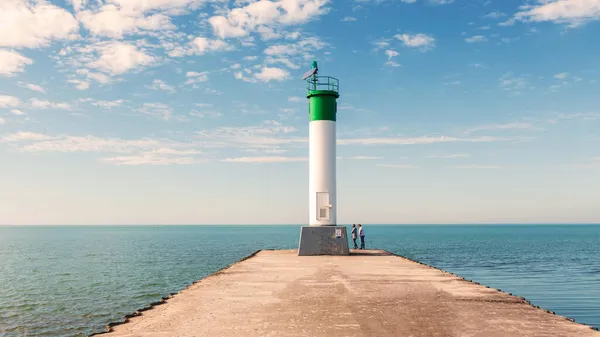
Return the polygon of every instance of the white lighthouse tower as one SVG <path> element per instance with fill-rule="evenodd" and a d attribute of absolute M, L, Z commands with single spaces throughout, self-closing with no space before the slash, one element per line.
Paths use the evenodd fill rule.
<path fill-rule="evenodd" d="M 339 81 L 335 78 L 327 76 L 318 76 L 318 64 L 314 60 L 312 69 L 305 74 L 302 79 L 306 81 L 308 86 L 307 98 L 309 99 L 309 215 L 308 226 L 302 226 L 299 250 L 299 255 L 349 255 L 346 231 L 345 226 L 337 226 L 337 197 L 336 174 L 336 131 L 337 99 L 339 95 Z"/>

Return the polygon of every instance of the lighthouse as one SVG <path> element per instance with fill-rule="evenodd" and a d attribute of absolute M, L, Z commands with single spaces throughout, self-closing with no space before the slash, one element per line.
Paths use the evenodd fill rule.
<path fill-rule="evenodd" d="M 307 83 L 307 89 L 309 124 L 309 171 L 308 202 L 308 226 L 302 226 L 299 247 L 299 255 L 349 255 L 347 234 L 345 226 L 337 226 L 336 146 L 337 99 L 339 98 L 339 80 L 333 77 L 319 75 L 318 63 L 313 60 L 312 67 L 301 79 Z"/>

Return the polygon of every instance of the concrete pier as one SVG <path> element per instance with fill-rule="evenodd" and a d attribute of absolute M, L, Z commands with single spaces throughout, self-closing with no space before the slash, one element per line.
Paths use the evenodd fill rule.
<path fill-rule="evenodd" d="M 113 326 L 107 336 L 174 336 L 183 337 L 217 336 L 221 337 L 308 336 L 348 337 L 371 336 L 383 337 L 392 336 L 480 336 L 484 337 L 507 336 L 555 336 L 600 337 L 600 332 L 533 306 L 523 299 L 467 281 L 448 273 L 381 251 L 355 251 L 349 256 L 298 256 L 297 251 L 262 251 L 254 256 L 206 278 L 175 295 L 162 304 L 129 319 L 127 323 Z"/>

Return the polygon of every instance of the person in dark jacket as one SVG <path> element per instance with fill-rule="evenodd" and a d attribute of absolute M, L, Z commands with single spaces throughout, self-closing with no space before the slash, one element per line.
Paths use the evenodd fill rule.
<path fill-rule="evenodd" d="M 353 241 L 354 247 L 354 249 L 357 249 L 358 247 L 356 240 L 357 240 L 357 229 L 355 225 L 356 224 L 352 224 L 352 228 L 351 235 Z"/>

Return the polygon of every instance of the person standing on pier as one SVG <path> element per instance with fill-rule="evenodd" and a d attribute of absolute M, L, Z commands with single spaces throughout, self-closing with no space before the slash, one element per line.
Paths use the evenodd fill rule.
<path fill-rule="evenodd" d="M 357 249 L 358 247 L 356 240 L 357 240 L 357 232 L 356 225 L 354 224 L 352 224 L 352 229 L 351 234 L 354 246 L 354 249 Z"/>
<path fill-rule="evenodd" d="M 359 230 L 358 230 L 360 238 L 361 244 L 360 250 L 361 249 L 365 249 L 365 234 L 364 229 L 361 224 L 358 224 L 358 226 Z"/>

